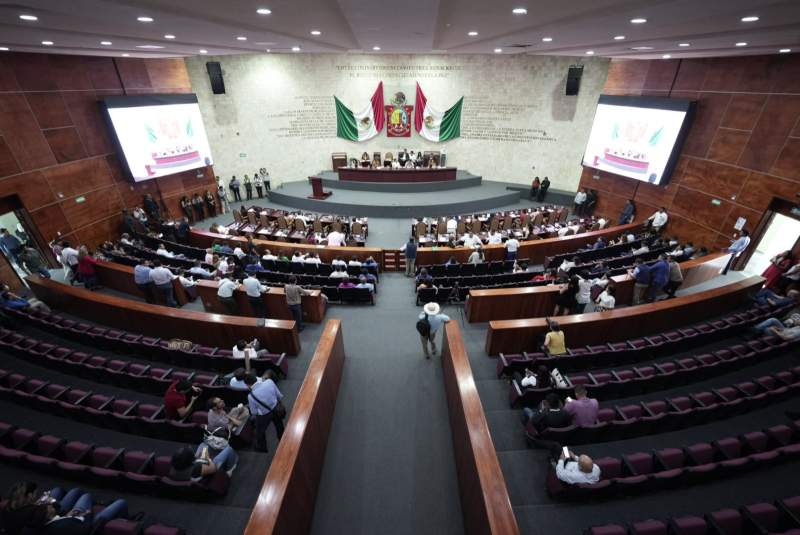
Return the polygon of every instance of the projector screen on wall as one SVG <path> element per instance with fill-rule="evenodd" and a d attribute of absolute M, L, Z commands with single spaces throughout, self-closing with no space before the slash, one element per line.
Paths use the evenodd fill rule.
<path fill-rule="evenodd" d="M 121 159 L 125 164 L 131 178 L 137 182 L 211 165 L 213 161 L 196 95 L 192 94 L 154 95 L 105 98 L 103 102 L 108 121 L 115 136 Z"/>
<path fill-rule="evenodd" d="M 667 184 L 694 116 L 695 101 L 650 97 L 632 97 L 600 95 L 592 127 L 582 162 L 585 166 L 657 185 Z"/>

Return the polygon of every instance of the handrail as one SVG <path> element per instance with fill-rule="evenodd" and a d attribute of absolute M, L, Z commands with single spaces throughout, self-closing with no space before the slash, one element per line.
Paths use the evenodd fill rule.
<path fill-rule="evenodd" d="M 487 422 L 474 379 L 459 326 L 455 321 L 445 324 L 445 333 L 441 358 L 459 485 L 459 490 L 465 533 L 480 534 L 513 535 L 519 533 L 504 478 L 489 431 Z"/>
<path fill-rule="evenodd" d="M 265 479 L 245 530 L 245 535 L 283 534 L 292 535 L 306 533 L 310 531 L 317 491 L 322 471 L 329 432 L 332 425 L 337 395 L 345 357 L 343 338 L 340 320 L 328 320 L 294 404 L 284 433 Z"/>

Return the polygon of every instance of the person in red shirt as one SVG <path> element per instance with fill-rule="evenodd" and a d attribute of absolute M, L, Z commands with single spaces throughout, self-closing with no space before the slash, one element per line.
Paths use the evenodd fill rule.
<path fill-rule="evenodd" d="M 166 417 L 174 420 L 183 419 L 192 412 L 193 406 L 202 391 L 199 387 L 193 386 L 190 381 L 183 379 L 184 380 L 174 381 L 168 388 L 164 397 L 164 409 Z"/>
<path fill-rule="evenodd" d="M 77 270 L 81 280 L 84 284 L 85 288 L 91 290 L 98 288 L 95 266 L 97 262 L 88 251 L 85 246 L 81 246 L 79 250 Z"/>

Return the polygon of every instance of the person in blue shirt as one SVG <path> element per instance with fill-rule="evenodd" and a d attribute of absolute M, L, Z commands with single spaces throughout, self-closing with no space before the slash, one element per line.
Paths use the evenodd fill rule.
<path fill-rule="evenodd" d="M 726 275 L 728 271 L 733 264 L 741 255 L 748 246 L 749 246 L 750 242 L 749 232 L 746 230 L 742 230 L 740 237 L 730 243 L 732 244 L 725 251 L 731 254 L 731 256 L 721 274 Z"/>
<path fill-rule="evenodd" d="M 406 263 L 405 276 L 408 277 L 412 277 L 415 272 L 415 264 L 417 253 L 417 244 L 414 238 L 412 236 L 407 243 L 400 249 L 404 251 Z"/>
<path fill-rule="evenodd" d="M 248 402 L 251 415 L 255 416 L 256 428 L 255 451 L 267 452 L 266 433 L 271 423 L 275 425 L 278 441 L 283 436 L 284 428 L 281 400 L 283 396 L 268 371 L 265 379 L 259 382 L 254 374 L 248 374 L 245 378 L 245 384 L 249 387 Z"/>
<path fill-rule="evenodd" d="M 0 231 L 0 249 L 8 256 L 12 259 L 14 263 L 19 264 L 18 256 L 22 249 L 22 244 L 18 238 L 10 234 L 6 228 L 2 228 Z"/>
<path fill-rule="evenodd" d="M 155 295 L 155 286 L 150 276 L 152 269 L 150 260 L 143 260 L 134 267 L 134 281 L 139 290 L 144 294 L 146 302 L 152 304 L 156 302 Z"/>
<path fill-rule="evenodd" d="M 670 268 L 665 255 L 661 254 L 656 262 L 650 266 L 651 279 L 651 283 L 648 294 L 647 301 L 653 301 L 669 280 L 669 272 Z"/>
<path fill-rule="evenodd" d="M 430 330 L 427 336 L 420 334 L 424 354 L 426 359 L 431 359 L 431 354 L 435 355 L 437 351 L 435 340 L 436 334 L 444 324 L 450 321 L 450 317 L 441 313 L 440 305 L 434 302 L 430 302 L 423 306 L 423 310 L 417 318 L 421 320 L 427 317 L 430 326 Z M 428 350 L 428 344 L 430 344 L 431 353 Z"/>
<path fill-rule="evenodd" d="M 219 253 L 226 254 L 233 254 L 234 250 L 232 249 L 228 243 L 223 243 L 219 248 Z"/>
<path fill-rule="evenodd" d="M 633 305 L 638 305 L 643 301 L 644 295 L 650 285 L 651 279 L 650 267 L 646 264 L 645 265 L 640 257 L 635 259 L 635 267 L 627 272 L 634 280 Z"/>

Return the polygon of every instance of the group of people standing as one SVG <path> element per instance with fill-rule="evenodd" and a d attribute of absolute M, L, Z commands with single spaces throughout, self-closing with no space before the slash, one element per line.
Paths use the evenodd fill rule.
<path fill-rule="evenodd" d="M 209 190 L 205 190 L 203 196 L 195 192 L 191 198 L 185 195 L 181 198 L 180 203 L 181 208 L 186 218 L 191 222 L 196 222 L 209 217 L 215 217 L 217 214 L 217 201 L 215 197 Z"/>
<path fill-rule="evenodd" d="M 543 180 L 540 181 L 539 177 L 537 175 L 533 180 L 531 186 L 530 195 L 530 199 L 539 202 L 543 202 L 549 188 L 550 184 L 549 178 L 546 175 Z"/>
<path fill-rule="evenodd" d="M 241 194 L 241 187 L 244 186 L 246 196 L 246 200 L 252 200 L 254 188 L 259 199 L 263 198 L 271 189 L 270 179 L 269 174 L 265 168 L 261 168 L 253 174 L 253 180 L 245 174 L 242 182 L 235 175 L 231 179 L 228 186 L 232 193 L 234 202 L 240 202 L 243 200 Z M 218 187 L 220 196 L 222 198 L 224 189 L 220 180 Z M 224 196 L 227 197 L 227 192 Z"/>
<path fill-rule="evenodd" d="M 598 195 L 597 191 L 593 189 L 589 190 L 588 188 L 581 188 L 576 194 L 574 200 L 574 214 L 580 216 L 586 216 L 592 214 L 596 206 Z"/>

